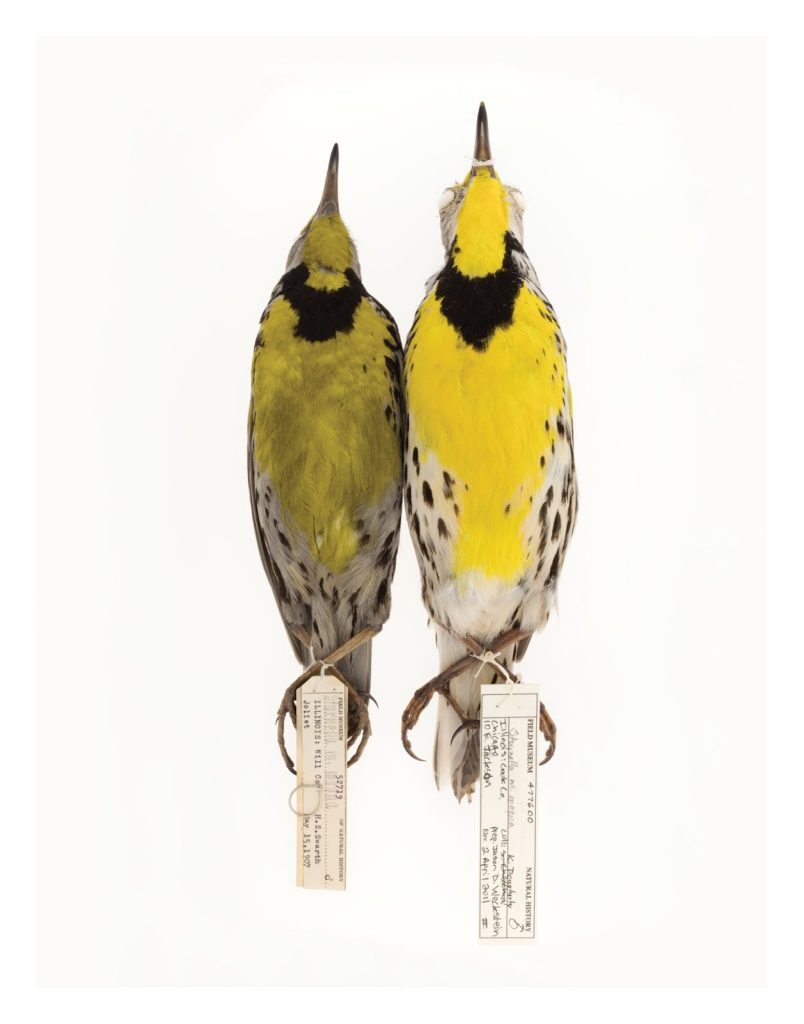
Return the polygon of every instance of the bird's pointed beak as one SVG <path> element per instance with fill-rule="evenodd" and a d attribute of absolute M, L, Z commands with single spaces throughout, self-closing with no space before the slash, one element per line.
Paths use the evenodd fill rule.
<path fill-rule="evenodd" d="M 337 142 L 333 147 L 330 158 L 323 192 L 317 215 L 328 215 L 339 212 L 338 197 L 338 183 L 339 149 Z"/>
<path fill-rule="evenodd" d="M 478 110 L 472 174 L 476 173 L 479 166 L 487 166 L 493 176 L 495 172 L 491 166 L 492 158 L 490 144 L 487 113 L 485 105 L 482 101 Z"/>

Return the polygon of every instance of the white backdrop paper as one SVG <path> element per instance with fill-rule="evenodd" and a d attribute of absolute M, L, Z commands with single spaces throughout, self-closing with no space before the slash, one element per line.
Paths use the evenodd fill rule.
<path fill-rule="evenodd" d="M 759 984 L 764 980 L 765 710 L 765 113 L 764 50 L 759 42 L 710 40 L 292 41 L 45 41 L 40 44 L 38 181 L 39 479 L 38 906 L 40 979 L 47 984 L 357 984 Z M 358 245 L 366 286 L 394 313 L 404 337 L 429 275 L 440 265 L 437 198 L 469 165 L 478 100 L 486 100 L 497 167 L 527 197 L 526 246 L 567 337 L 574 404 L 581 509 L 560 585 L 560 613 L 531 645 L 523 666 L 558 724 L 557 756 L 540 774 L 537 945 L 484 949 L 476 941 L 477 810 L 435 790 L 430 767 L 410 761 L 399 743 L 399 716 L 410 695 L 438 667 L 409 538 L 402 536 L 390 623 L 375 643 L 373 739 L 349 780 L 349 881 L 346 893 L 308 893 L 294 886 L 295 824 L 286 802 L 293 783 L 275 748 L 274 717 L 283 690 L 297 673 L 252 537 L 244 461 L 251 353 L 257 322 L 292 241 L 318 202 L 331 144 L 341 144 L 341 209 Z M 412 740 L 429 757 L 433 714 L 428 711 Z"/>

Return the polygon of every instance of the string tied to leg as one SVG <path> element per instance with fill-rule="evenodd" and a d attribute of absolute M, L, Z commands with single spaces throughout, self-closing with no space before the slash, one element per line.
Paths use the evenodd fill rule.
<path fill-rule="evenodd" d="M 493 665 L 496 671 L 513 685 L 521 682 L 521 678 L 516 674 L 512 673 L 504 663 L 499 660 L 501 656 L 499 652 L 489 650 L 485 650 L 478 654 L 472 652 L 471 657 L 481 663 L 474 675 L 475 680 L 479 676 L 485 665 Z"/>
<path fill-rule="evenodd" d="M 506 694 L 499 703 L 500 705 L 509 699 L 514 691 L 514 686 L 521 682 L 521 677 L 511 671 L 505 663 L 500 661 L 500 653 L 492 651 L 484 651 L 479 654 L 473 654 L 474 658 L 481 663 L 476 672 L 474 678 L 477 679 L 485 665 L 493 665 L 496 673 L 500 674 L 508 683 Z M 453 741 L 458 732 L 468 726 L 464 723 L 453 736 Z"/>
<path fill-rule="evenodd" d="M 312 667 L 317 667 L 318 669 L 317 675 L 309 677 L 311 678 L 315 678 L 319 681 L 323 681 L 327 676 L 335 673 L 335 665 L 328 661 L 323 659 L 319 659 L 314 662 Z"/>

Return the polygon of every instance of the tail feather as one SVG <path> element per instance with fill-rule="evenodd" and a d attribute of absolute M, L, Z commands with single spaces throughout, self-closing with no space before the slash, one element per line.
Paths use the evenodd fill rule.
<path fill-rule="evenodd" d="M 462 723 L 462 719 L 451 705 L 441 696 L 439 702 L 434 753 L 434 772 L 438 789 L 449 784 L 459 801 L 465 796 L 471 798 L 479 772 L 479 738 L 476 730 L 465 730 L 455 735 Z M 481 683 L 491 680 L 493 673 L 487 666 L 472 667 L 452 680 L 449 693 L 466 717 L 476 718 L 479 713 Z M 466 654 L 467 650 L 448 633 L 438 628 L 438 647 L 440 654 L 440 667 L 443 671 Z"/>
<path fill-rule="evenodd" d="M 371 640 L 367 642 L 337 663 L 337 668 L 351 684 L 353 688 L 361 694 L 367 702 L 370 691 L 371 679 Z M 350 701 L 349 730 L 349 735 L 354 736 L 358 721 L 357 708 Z"/>
<path fill-rule="evenodd" d="M 354 688 L 366 698 L 370 692 L 371 680 L 371 650 L 372 642 L 369 640 L 339 662 L 337 667 Z"/>
<path fill-rule="evenodd" d="M 465 730 L 455 735 L 462 723 L 460 716 L 444 698 L 440 696 L 434 747 L 434 772 L 438 789 L 449 784 L 459 801 L 465 796 L 470 800 L 480 773 L 479 733 L 477 729 Z M 450 685 L 450 694 L 467 718 L 479 718 L 481 685 L 492 682 L 499 677 L 492 666 L 479 663 L 454 678 Z M 441 654 L 441 670 L 447 668 L 466 654 L 468 650 L 443 630 L 439 630 L 438 643 Z M 513 650 L 508 648 L 500 659 L 505 665 L 510 662 Z"/>
<path fill-rule="evenodd" d="M 447 702 L 444 697 L 440 696 L 439 701 L 434 743 L 433 762 L 435 782 L 438 789 L 452 784 L 452 756 L 454 752 L 454 746 L 462 741 L 462 736 L 456 737 L 453 744 L 453 736 L 461 724 L 461 720 L 455 711 Z"/>

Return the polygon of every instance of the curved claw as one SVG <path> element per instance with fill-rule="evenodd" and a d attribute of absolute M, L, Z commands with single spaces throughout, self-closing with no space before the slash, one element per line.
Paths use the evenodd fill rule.
<path fill-rule="evenodd" d="M 356 749 L 347 762 L 347 766 L 351 766 L 359 760 L 366 746 L 371 735 L 371 729 L 368 717 L 366 717 L 366 721 L 364 726 L 360 732 L 360 741 Z"/>
<path fill-rule="evenodd" d="M 410 731 L 417 723 L 421 714 L 428 705 L 438 688 L 437 681 L 432 681 L 418 689 L 404 710 L 402 717 L 401 737 L 404 748 L 410 757 L 423 763 L 425 759 L 420 757 L 414 753 L 408 735 Z"/>
<path fill-rule="evenodd" d="M 540 765 L 544 765 L 551 760 L 555 752 L 556 745 L 557 729 L 554 721 L 547 711 L 544 705 L 540 703 L 539 708 L 539 728 L 548 745 L 544 758 L 540 761 Z"/>
<path fill-rule="evenodd" d="M 457 736 L 462 732 L 474 728 L 479 728 L 480 723 L 478 719 L 467 719 L 456 729 L 451 738 L 450 743 L 451 745 Z"/>
<path fill-rule="evenodd" d="M 370 721 L 367 705 L 361 694 L 349 687 L 349 717 L 356 708 L 356 720 L 350 729 L 347 739 L 347 748 L 357 743 L 357 747 L 351 758 L 346 764 L 350 765 L 359 760 L 371 734 Z"/>
<path fill-rule="evenodd" d="M 402 716 L 401 737 L 402 743 L 405 750 L 412 759 L 423 762 L 425 759 L 420 757 L 414 753 L 409 737 L 409 732 L 415 725 L 418 719 L 422 709 L 418 705 L 415 694 L 414 697 L 405 709 Z"/>
<path fill-rule="evenodd" d="M 408 729 L 403 726 L 402 742 L 405 750 L 412 759 L 425 763 L 425 759 L 416 755 L 413 750 L 407 735 Z"/>

